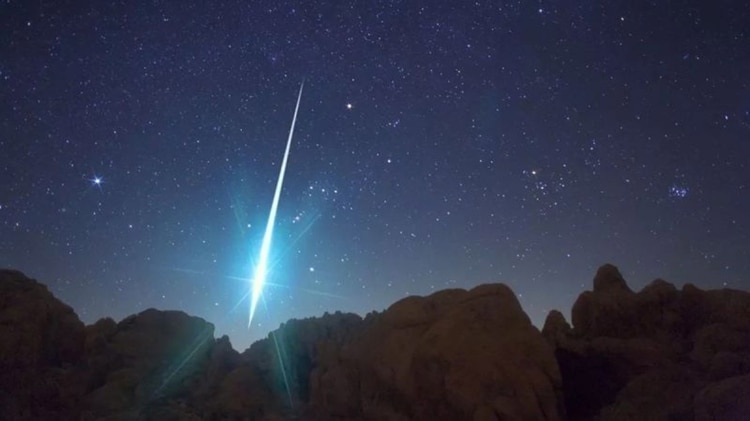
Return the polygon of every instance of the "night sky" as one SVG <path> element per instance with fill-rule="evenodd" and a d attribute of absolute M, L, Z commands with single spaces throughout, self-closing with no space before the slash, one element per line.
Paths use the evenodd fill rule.
<path fill-rule="evenodd" d="M 16 268 L 46 284 L 88 324 L 108 315 L 117 320 L 147 308 L 176 309 L 208 319 L 241 350 L 286 320 L 342 310 L 365 314 L 409 295 L 496 281 L 510 285 L 538 327 L 551 308 L 567 314 L 578 293 L 589 288 L 598 265 L 616 263 L 636 290 L 659 276 L 679 286 L 689 282 L 704 288 L 750 288 L 750 3 L 742 1 L 522 1 L 367 1 L 345 2 L 225 1 L 8 1 L 0 5 L 0 267 Z M 249 281 L 257 259 L 300 84 L 305 85 L 279 209 L 264 300 L 249 330 L 247 326 Z"/>

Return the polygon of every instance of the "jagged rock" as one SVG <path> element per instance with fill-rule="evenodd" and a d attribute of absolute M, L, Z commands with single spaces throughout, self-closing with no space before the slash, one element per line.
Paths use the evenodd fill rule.
<path fill-rule="evenodd" d="M 0 391 L 0 418 L 7 420 L 32 419 L 75 419 L 78 415 L 78 405 L 83 386 L 74 375 L 73 367 L 84 359 L 84 326 L 70 307 L 56 299 L 45 286 L 17 271 L 0 270 Z"/>

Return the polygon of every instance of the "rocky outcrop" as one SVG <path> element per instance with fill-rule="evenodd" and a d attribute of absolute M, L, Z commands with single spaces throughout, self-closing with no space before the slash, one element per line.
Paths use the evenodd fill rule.
<path fill-rule="evenodd" d="M 735 421 L 745 420 L 750 412 L 750 375 L 744 375 L 740 376 L 736 376 L 712 383 L 700 390 L 695 399 L 695 421 L 722 420 Z"/>
<path fill-rule="evenodd" d="M 136 418 L 145 410 L 151 411 L 160 406 L 165 398 L 187 397 L 198 384 L 207 368 L 211 351 L 215 348 L 213 335 L 214 327 L 201 319 L 176 311 L 159 311 L 150 309 L 127 318 L 116 324 L 110 319 L 100 320 L 90 329 L 87 341 L 87 365 L 84 369 L 89 379 L 88 383 L 89 391 L 85 397 L 84 418 L 101 419 L 107 416 L 118 418 Z"/>
<path fill-rule="evenodd" d="M 205 375 L 210 350 L 220 348 L 214 345 L 213 326 L 200 319 L 178 312 L 147 310 L 116 323 L 111 319 L 103 319 L 85 328 L 72 309 L 55 298 L 44 286 L 16 271 L 0 270 L 0 391 L 0 420 L 95 419 L 99 420 L 148 418 L 181 399 L 186 400 Z"/>
<path fill-rule="evenodd" d="M 549 314 L 543 330 L 545 337 L 554 348 L 562 375 L 566 409 L 571 419 L 623 420 L 628 419 L 731 419 L 732 414 L 741 414 L 744 407 L 729 395 L 740 392 L 750 368 L 750 293 L 733 290 L 704 291 L 687 284 L 681 291 L 663 280 L 657 279 L 637 293 L 630 290 L 616 266 L 606 265 L 599 269 L 594 280 L 594 289 L 581 294 L 572 308 L 572 330 L 556 311 Z M 721 411 L 721 418 L 710 418 Z"/>
<path fill-rule="evenodd" d="M 82 386 L 72 369 L 83 360 L 85 328 L 72 309 L 55 298 L 44 285 L 27 278 L 20 272 L 0 269 L 0 391 L 0 419 L 73 419 L 78 416 Z"/>
<path fill-rule="evenodd" d="M 483 285 L 470 290 L 445 290 L 426 297 L 409 297 L 398 302 L 372 320 L 359 337 L 321 361 L 311 376 L 311 405 L 317 413 L 333 419 L 401 420 L 416 419 L 451 420 L 455 419 L 558 420 L 564 417 L 561 405 L 560 375 L 553 354 L 537 329 L 533 327 L 511 290 L 503 285 Z"/>
<path fill-rule="evenodd" d="M 582 293 L 572 308 L 572 327 L 558 310 L 550 312 L 541 333 L 531 324 L 511 289 L 501 284 L 482 285 L 470 290 L 446 290 L 424 297 L 407 297 L 380 313 L 370 313 L 364 319 L 354 314 L 337 313 L 303 320 L 291 320 L 241 354 L 233 349 L 227 337 L 214 339 L 212 324 L 180 312 L 149 309 L 118 322 L 105 318 L 85 328 L 70 308 L 53 297 L 44 286 L 16 271 L 0 272 L 0 420 L 76 419 L 81 420 L 265 420 L 304 419 L 327 420 L 692 420 L 743 420 L 750 408 L 750 293 L 731 290 L 703 291 L 689 284 L 680 289 L 659 279 L 637 292 L 631 290 L 616 267 L 606 264 L 596 273 L 593 290 Z"/>
<path fill-rule="evenodd" d="M 313 369 L 328 358 L 326 351 L 330 349 L 339 349 L 361 333 L 364 325 L 361 317 L 354 314 L 337 312 L 333 314 L 327 313 L 319 318 L 311 318 L 300 320 L 291 320 L 281 325 L 279 329 L 270 333 L 267 339 L 254 343 L 242 356 L 244 360 L 257 368 L 278 396 L 285 396 L 285 404 L 292 407 L 307 403 L 310 399 L 310 377 Z"/>

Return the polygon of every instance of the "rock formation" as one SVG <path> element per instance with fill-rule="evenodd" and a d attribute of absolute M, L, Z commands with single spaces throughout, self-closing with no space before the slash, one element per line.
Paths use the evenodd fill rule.
<path fill-rule="evenodd" d="M 25 277 L 21 272 L 2 270 L 0 274 L 0 392 L 0 419 L 73 419 L 80 404 L 82 390 L 72 369 L 84 360 L 84 326 L 70 307 L 55 299 L 45 286 Z"/>
<path fill-rule="evenodd" d="M 505 285 L 483 285 L 470 290 L 446 290 L 424 297 L 409 297 L 396 303 L 364 327 L 362 334 L 345 345 L 340 351 L 319 360 L 310 380 L 311 388 L 310 404 L 317 414 L 340 419 L 404 420 L 412 419 L 537 420 L 559 420 L 564 418 L 560 403 L 562 395 L 560 374 L 551 350 L 521 308 L 513 292 Z"/>
<path fill-rule="evenodd" d="M 87 393 L 84 399 L 83 419 L 134 419 L 146 409 L 159 406 L 162 401 L 185 397 L 199 383 L 207 369 L 210 352 L 218 347 L 214 342 L 212 325 L 198 318 L 189 316 L 181 312 L 149 310 L 127 318 L 116 324 L 110 319 L 101 320 L 88 329 L 86 363 L 81 369 L 88 379 Z"/>
<path fill-rule="evenodd" d="M 605 265 L 596 273 L 592 290 L 581 294 L 572 308 L 572 327 L 558 310 L 550 313 L 541 332 L 533 326 L 512 291 L 503 284 L 482 285 L 470 290 L 444 290 L 425 297 L 407 297 L 382 312 L 361 316 L 338 313 L 302 320 L 291 320 L 241 354 L 233 349 L 227 337 L 215 339 L 212 324 L 180 312 L 149 309 L 118 322 L 105 318 L 87 327 L 42 285 L 17 271 L 0 270 L 0 420 L 77 420 L 275 420 L 298 419 L 333 420 L 727 420 L 742 419 L 750 408 L 750 293 L 731 290 L 703 291 L 689 284 L 680 290 L 658 279 L 637 293 L 631 290 L 615 266 Z"/>
<path fill-rule="evenodd" d="M 750 393 L 747 376 L 750 372 L 750 293 L 732 290 L 703 291 L 689 284 L 681 290 L 662 280 L 657 279 L 637 293 L 629 289 L 616 267 L 606 264 L 599 269 L 594 280 L 594 289 L 581 294 L 572 308 L 572 330 L 559 312 L 550 312 L 542 332 L 553 347 L 562 374 L 565 405 L 570 419 L 632 420 L 641 419 L 668 420 L 674 419 L 723 420 L 742 419 L 750 410 Z"/>

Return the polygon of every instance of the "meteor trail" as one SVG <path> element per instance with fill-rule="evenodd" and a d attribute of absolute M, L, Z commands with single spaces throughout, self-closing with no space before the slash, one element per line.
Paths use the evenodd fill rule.
<path fill-rule="evenodd" d="M 267 264 L 279 200 L 282 187 L 289 154 L 302 93 L 304 85 L 302 81 L 299 92 L 291 126 L 278 178 L 270 212 L 262 242 L 258 263 L 253 277 L 251 281 L 252 287 L 249 314 L 248 327 L 250 327 L 259 300 L 263 290 L 268 269 Z"/>

